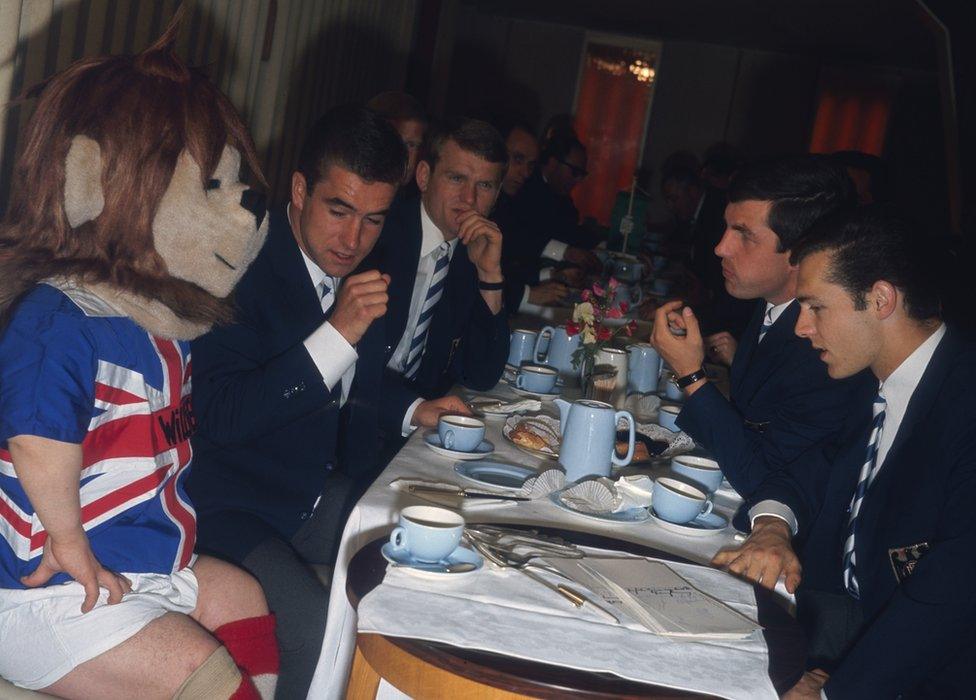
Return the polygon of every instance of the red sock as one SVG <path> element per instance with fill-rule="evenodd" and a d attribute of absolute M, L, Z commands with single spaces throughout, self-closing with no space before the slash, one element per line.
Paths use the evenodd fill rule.
<path fill-rule="evenodd" d="M 247 674 L 243 674 L 240 684 L 229 700 L 263 700 L 251 680 Z"/>
<path fill-rule="evenodd" d="M 263 700 L 272 700 L 277 682 L 279 666 L 279 658 L 275 630 L 275 620 L 272 614 L 244 619 L 228 623 L 214 630 L 214 635 L 224 645 L 237 665 L 245 675 L 245 679 L 252 688 L 248 691 L 243 684 L 233 696 L 235 700 L 249 700 L 254 697 Z"/>

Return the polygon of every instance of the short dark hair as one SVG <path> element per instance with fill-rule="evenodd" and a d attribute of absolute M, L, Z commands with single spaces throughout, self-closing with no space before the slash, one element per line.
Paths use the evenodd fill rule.
<path fill-rule="evenodd" d="M 684 164 L 672 164 L 667 171 L 662 174 L 661 184 L 662 192 L 667 183 L 673 183 L 685 187 L 701 185 L 701 181 L 699 169 L 695 168 L 691 168 Z"/>
<path fill-rule="evenodd" d="M 921 321 L 941 316 L 940 276 L 947 267 L 939 260 L 941 247 L 924 234 L 921 228 L 894 207 L 887 205 L 868 205 L 832 214 L 818 221 L 791 252 L 791 263 L 796 264 L 814 253 L 826 252 L 830 254 L 827 279 L 845 289 L 852 297 L 856 309 L 866 309 L 866 294 L 877 281 L 887 281 L 902 292 L 907 313 L 911 318 Z"/>
<path fill-rule="evenodd" d="M 453 141 L 463 150 L 476 155 L 487 162 L 503 165 L 503 175 L 508 162 L 508 155 L 504 140 L 498 130 L 486 121 L 462 117 L 451 118 L 433 126 L 425 139 L 420 158 L 428 163 L 432 171 L 435 167 L 444 147 L 448 141 Z"/>
<path fill-rule="evenodd" d="M 366 107 L 388 121 L 394 122 L 411 121 L 417 121 L 427 125 L 428 119 L 427 114 L 419 100 L 407 93 L 392 91 L 377 94 L 367 102 Z"/>
<path fill-rule="evenodd" d="M 778 250 L 782 252 L 793 249 L 814 223 L 821 218 L 838 210 L 854 206 L 856 199 L 853 183 L 845 171 L 825 156 L 812 155 L 760 161 L 745 165 L 736 172 L 731 181 L 728 196 L 730 203 L 754 200 L 772 202 L 767 219 L 767 224 L 779 238 Z"/>
<path fill-rule="evenodd" d="M 566 134 L 556 134 L 546 142 L 540 154 L 540 162 L 545 163 L 551 158 L 561 161 L 565 160 L 574 150 L 579 150 L 585 154 L 586 150 L 583 144 L 574 136 Z"/>
<path fill-rule="evenodd" d="M 308 189 L 313 189 L 331 165 L 337 165 L 352 172 L 367 182 L 380 182 L 399 185 L 403 177 L 407 161 L 406 149 L 398 133 L 387 121 L 365 107 L 348 105 L 333 108 L 316 121 L 308 133 L 300 154 L 297 169 L 305 177 Z"/>

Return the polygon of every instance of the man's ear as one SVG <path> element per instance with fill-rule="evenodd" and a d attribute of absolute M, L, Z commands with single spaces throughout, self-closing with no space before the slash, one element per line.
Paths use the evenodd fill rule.
<path fill-rule="evenodd" d="M 425 160 L 420 160 L 417 165 L 415 175 L 418 188 L 421 192 L 425 192 L 429 184 L 431 173 L 431 169 L 429 163 Z"/>
<path fill-rule="evenodd" d="M 300 211 L 303 209 L 306 196 L 310 194 L 307 190 L 307 185 L 305 176 L 300 171 L 294 171 L 291 180 L 290 201 L 292 208 Z"/>
<path fill-rule="evenodd" d="M 885 319 L 892 315 L 896 310 L 900 302 L 898 290 L 895 286 L 888 282 L 883 280 L 879 280 L 872 286 L 869 304 L 874 305 L 878 318 Z"/>
<path fill-rule="evenodd" d="M 97 142 L 83 135 L 76 135 L 72 140 L 66 159 L 65 169 L 64 206 L 69 225 L 73 228 L 77 228 L 83 224 L 98 217 L 104 206 L 104 195 L 102 187 L 102 175 L 103 169 L 100 148 Z"/>

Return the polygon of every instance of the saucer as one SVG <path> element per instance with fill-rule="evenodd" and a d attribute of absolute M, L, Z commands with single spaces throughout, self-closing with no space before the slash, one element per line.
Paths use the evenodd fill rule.
<path fill-rule="evenodd" d="M 562 490 L 550 494 L 549 499 L 552 502 L 559 508 L 565 511 L 578 516 L 606 523 L 622 524 L 639 523 L 648 520 L 650 516 L 647 508 L 636 507 L 620 511 L 603 514 L 587 513 L 575 510 L 564 504 L 559 497 Z"/>
<path fill-rule="evenodd" d="M 388 541 L 381 547 L 381 554 L 389 562 L 395 564 L 404 571 L 413 575 L 437 579 L 444 578 L 455 579 L 478 573 L 483 568 L 484 560 L 479 554 L 463 547 L 459 546 L 441 562 L 434 563 L 424 562 L 415 559 L 408 553 L 404 551 L 395 551 Z M 445 565 L 468 563 L 472 564 L 476 567 L 469 571 L 451 573 L 441 570 Z"/>
<path fill-rule="evenodd" d="M 556 391 L 545 393 L 537 392 L 533 392 L 518 388 L 512 383 L 510 383 L 510 389 L 517 395 L 532 398 L 537 398 L 546 401 L 550 401 L 560 396 L 561 392 Z"/>
<path fill-rule="evenodd" d="M 483 440 L 473 452 L 466 452 L 448 449 L 443 446 L 439 435 L 435 432 L 424 435 L 424 440 L 427 446 L 433 451 L 438 454 L 449 458 L 463 460 L 476 460 L 494 453 L 494 444 L 487 440 Z"/>
<path fill-rule="evenodd" d="M 527 467 L 486 460 L 462 462 L 454 466 L 455 470 L 458 475 L 475 483 L 497 487 L 516 489 L 520 488 L 529 477 L 537 475 L 539 471 Z"/>
<path fill-rule="evenodd" d="M 672 523 L 661 518 L 655 514 L 652 507 L 649 511 L 651 519 L 664 529 L 679 534 L 691 536 L 708 536 L 722 531 L 730 525 L 728 519 L 720 514 L 714 512 L 700 516 L 687 523 L 681 524 Z"/>

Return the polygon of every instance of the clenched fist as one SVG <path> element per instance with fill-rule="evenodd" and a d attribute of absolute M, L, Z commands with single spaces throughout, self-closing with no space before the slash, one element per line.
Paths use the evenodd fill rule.
<path fill-rule="evenodd" d="M 384 315 L 387 311 L 389 276 L 376 270 L 370 270 L 344 279 L 339 291 L 335 309 L 329 322 L 351 345 L 357 344 L 374 320 Z"/>

